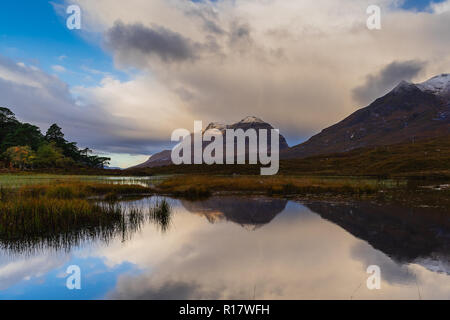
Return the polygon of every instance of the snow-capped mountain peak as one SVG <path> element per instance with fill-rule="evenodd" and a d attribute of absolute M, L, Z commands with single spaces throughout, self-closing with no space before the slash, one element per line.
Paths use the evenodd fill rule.
<path fill-rule="evenodd" d="M 436 76 L 422 83 L 416 85 L 420 90 L 438 95 L 445 95 L 450 94 L 450 74 L 442 74 L 437 76 Z"/>
<path fill-rule="evenodd" d="M 220 131 L 226 130 L 227 127 L 228 126 L 222 123 L 217 122 L 213 122 L 209 124 L 205 130 L 205 131 L 208 130 L 216 129 Z"/>
<path fill-rule="evenodd" d="M 253 116 L 249 116 L 245 118 L 240 121 L 239 123 L 264 123 L 264 121 L 259 118 Z"/>

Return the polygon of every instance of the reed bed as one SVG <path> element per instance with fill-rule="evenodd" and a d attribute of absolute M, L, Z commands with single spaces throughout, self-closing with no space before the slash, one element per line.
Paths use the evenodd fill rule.
<path fill-rule="evenodd" d="M 376 192 L 385 187 L 375 180 L 349 179 L 333 179 L 283 176 L 266 177 L 258 176 L 209 176 L 201 175 L 195 176 L 187 175 L 173 177 L 166 180 L 159 184 L 158 187 L 161 191 L 178 195 L 199 196 L 207 195 L 215 191 L 257 192 L 266 193 L 270 195 L 284 195 L 319 194 L 328 194 L 326 193 L 357 195 L 377 193 Z"/>
<path fill-rule="evenodd" d="M 130 239 L 132 234 L 138 231 L 145 222 L 157 223 L 163 231 L 167 230 L 170 220 L 170 207 L 164 199 L 148 208 L 125 206 L 117 201 L 119 195 L 138 194 L 142 195 L 151 192 L 150 188 L 141 186 L 129 185 L 78 183 L 64 183 L 52 185 L 42 185 L 24 186 L 18 189 L 0 187 L 0 248 L 16 253 L 29 252 L 44 248 L 63 249 L 67 250 L 82 243 L 83 241 L 100 240 L 108 242 L 113 238 L 119 236 L 125 241 Z M 95 195 L 104 196 L 93 200 L 88 198 Z"/>
<path fill-rule="evenodd" d="M 50 185 L 31 185 L 20 187 L 18 190 L 19 195 L 24 198 L 37 198 L 44 197 L 58 199 L 79 199 L 91 196 L 104 196 L 108 195 L 110 197 L 122 195 L 143 194 L 150 194 L 154 191 L 152 188 L 136 185 L 119 184 L 97 183 L 69 182 L 71 183 L 62 183 Z"/>
<path fill-rule="evenodd" d="M 156 225 L 160 228 L 161 232 L 165 232 L 169 229 L 171 222 L 171 212 L 172 212 L 170 204 L 168 203 L 166 199 L 161 199 L 163 200 L 158 200 L 154 206 L 150 208 L 149 213 L 149 217 L 150 221 L 156 223 Z"/>
<path fill-rule="evenodd" d="M 107 240 L 119 231 L 128 228 L 123 222 L 122 208 L 116 204 L 99 204 L 80 199 L 65 200 L 44 198 L 32 199 L 16 198 L 12 201 L 0 202 L 0 245 L 3 249 L 7 249 L 19 252 L 43 247 L 62 248 L 68 249 L 72 246 L 77 245 L 87 239 L 100 239 Z"/>

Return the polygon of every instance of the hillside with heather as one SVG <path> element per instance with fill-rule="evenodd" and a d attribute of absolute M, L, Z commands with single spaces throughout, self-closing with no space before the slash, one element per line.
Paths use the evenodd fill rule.
<path fill-rule="evenodd" d="M 403 81 L 390 92 L 384 96 L 376 100 L 368 106 L 357 111 L 338 123 L 325 129 L 305 142 L 282 152 L 282 158 L 304 158 L 310 156 L 333 153 L 344 152 L 356 149 L 402 143 L 414 142 L 422 139 L 442 137 L 450 134 L 450 74 L 442 74 L 420 84 L 414 84 Z"/>

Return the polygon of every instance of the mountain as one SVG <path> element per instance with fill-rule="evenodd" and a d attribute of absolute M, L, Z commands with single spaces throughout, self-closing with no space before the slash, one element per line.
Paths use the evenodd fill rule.
<path fill-rule="evenodd" d="M 258 132 L 258 130 L 263 129 L 269 130 L 274 129 L 273 126 L 257 117 L 252 116 L 248 116 L 240 121 L 230 125 L 224 124 L 217 122 L 210 123 L 203 132 L 208 130 L 215 129 L 221 132 L 224 137 L 224 144 L 225 142 L 225 130 L 228 129 L 235 129 L 233 130 L 241 129 L 245 131 L 249 129 L 254 129 Z M 149 168 L 165 166 L 172 164 L 171 159 L 171 150 L 164 150 L 160 152 L 153 155 L 145 162 L 129 169 L 145 168 Z M 280 150 L 287 150 L 289 147 L 287 143 L 285 138 L 280 134 L 279 143 Z M 268 148 L 270 151 L 270 132 L 268 135 Z M 211 142 L 203 142 L 203 148 L 204 148 Z"/>
<path fill-rule="evenodd" d="M 419 139 L 441 137 L 450 134 L 450 74 L 442 74 L 419 84 L 415 84 L 404 81 L 400 83 L 391 91 L 368 106 L 357 111 L 338 123 L 325 129 L 305 142 L 286 150 L 281 153 L 281 158 L 303 158 L 316 155 L 344 152 L 359 148 L 393 144 L 407 142 L 413 142 Z"/>
<path fill-rule="evenodd" d="M 128 169 L 148 168 L 159 167 L 169 165 L 171 164 L 171 150 L 164 150 L 151 156 L 147 161 L 143 163 L 130 168 Z"/>

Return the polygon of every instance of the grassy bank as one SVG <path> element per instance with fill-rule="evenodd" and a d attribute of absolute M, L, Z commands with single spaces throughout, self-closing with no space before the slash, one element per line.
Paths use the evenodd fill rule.
<path fill-rule="evenodd" d="M 410 206 L 430 206 L 442 208 L 446 211 L 450 205 L 450 188 L 433 186 L 424 187 L 419 181 L 355 178 L 284 176 L 283 175 L 267 177 L 256 176 L 181 175 L 168 177 L 153 188 L 130 184 L 97 183 L 74 181 L 16 187 L 8 187 L 0 186 L 0 247 L 15 252 L 28 251 L 50 247 L 58 249 L 69 249 L 85 240 L 99 239 L 106 241 L 118 236 L 125 240 L 145 223 L 150 222 L 156 224 L 161 232 L 167 231 L 171 222 L 171 209 L 166 200 L 160 200 L 145 208 L 135 206 L 117 200 L 129 199 L 128 196 L 165 195 L 196 200 L 223 193 L 253 194 L 302 200 L 365 200 L 383 203 L 401 203 Z"/>
<path fill-rule="evenodd" d="M 166 179 L 158 185 L 158 190 L 182 195 L 185 194 L 205 194 L 224 191 L 251 193 L 264 193 L 270 195 L 292 195 L 310 193 L 316 193 L 321 194 L 326 193 L 359 194 L 371 194 L 377 192 L 381 186 L 386 186 L 386 182 L 381 182 L 374 180 L 348 179 L 334 179 L 303 177 L 273 176 L 269 177 L 257 176 L 217 176 L 195 175 L 184 175 L 182 176 L 176 176 Z"/>
<path fill-rule="evenodd" d="M 45 197 L 55 199 L 78 199 L 96 196 L 102 196 L 111 198 L 123 195 L 130 195 L 151 194 L 154 190 L 151 188 L 138 185 L 126 184 L 110 184 L 94 183 L 72 182 L 62 183 L 51 185 L 31 185 L 20 187 L 16 192 L 23 198 L 40 198 Z"/>
<path fill-rule="evenodd" d="M 164 176 L 103 176 L 93 175 L 89 176 L 85 175 L 71 175 L 49 174 L 37 174 L 29 172 L 21 172 L 23 173 L 11 174 L 12 173 L 4 174 L 0 174 L 0 186 L 7 187 L 19 187 L 27 185 L 61 184 L 62 183 L 78 183 L 123 184 L 129 184 L 151 186 L 158 182 L 159 180 L 164 178 Z"/>
<path fill-rule="evenodd" d="M 43 248 L 68 249 L 86 240 L 97 240 L 108 241 L 114 237 L 120 236 L 124 242 L 147 221 L 157 224 L 163 232 L 167 229 L 170 223 L 170 207 L 164 199 L 147 208 L 125 205 L 116 201 L 122 195 L 146 195 L 153 191 L 149 188 L 135 185 L 72 183 L 52 185 L 33 185 L 16 188 L 0 187 L 0 247 L 14 252 L 27 252 Z M 98 200 L 88 200 L 93 196 L 99 196 Z"/>
<path fill-rule="evenodd" d="M 399 202 L 416 206 L 427 205 L 445 208 L 450 207 L 450 188 L 438 190 L 432 187 L 425 187 L 416 181 L 379 179 L 345 178 L 304 177 L 276 176 L 271 177 L 253 176 L 218 176 L 196 175 L 183 175 L 168 178 L 158 185 L 157 192 L 192 199 L 207 197 L 213 194 L 223 192 L 245 194 L 262 194 L 270 196 L 278 196 L 305 199 L 358 199 L 373 200 L 385 202 Z"/>

